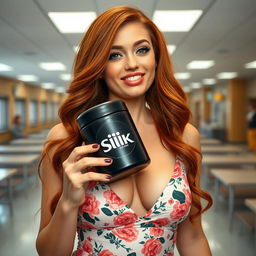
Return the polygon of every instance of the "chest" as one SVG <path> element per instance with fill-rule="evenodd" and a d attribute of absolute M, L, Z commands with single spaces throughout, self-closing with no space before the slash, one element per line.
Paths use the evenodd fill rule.
<path fill-rule="evenodd" d="M 154 204 L 160 196 L 163 191 L 167 185 L 172 175 L 175 165 L 175 156 L 164 147 L 161 142 L 157 132 L 153 130 L 149 133 L 143 133 L 141 136 L 144 144 L 151 159 L 151 163 L 144 169 L 138 173 L 134 175 L 121 180 L 110 183 L 108 185 L 125 203 L 127 205 L 133 209 L 137 214 L 142 215 L 146 213 Z"/>

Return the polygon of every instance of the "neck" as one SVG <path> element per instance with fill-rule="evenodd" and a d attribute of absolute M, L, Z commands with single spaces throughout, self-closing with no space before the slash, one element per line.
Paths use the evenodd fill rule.
<path fill-rule="evenodd" d="M 124 101 L 132 117 L 132 118 L 136 125 L 145 123 L 152 122 L 152 118 L 150 112 L 148 108 L 146 108 L 146 102 L 144 97 L 139 97 L 141 98 L 131 99 L 112 99 L 112 98 L 109 100 L 120 100 Z"/>

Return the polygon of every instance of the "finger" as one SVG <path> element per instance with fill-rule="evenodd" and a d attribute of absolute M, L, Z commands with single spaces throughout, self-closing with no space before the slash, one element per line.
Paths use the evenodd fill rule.
<path fill-rule="evenodd" d="M 104 174 L 95 172 L 88 172 L 84 174 L 82 174 L 79 178 L 82 183 L 84 183 L 90 181 L 104 181 L 102 182 L 110 181 L 112 178 L 112 176 L 108 174 Z"/>
<path fill-rule="evenodd" d="M 108 158 L 97 157 L 83 157 L 73 165 L 73 169 L 77 172 L 83 172 L 85 169 L 93 167 L 102 166 L 108 166 L 112 164 L 112 159 Z"/>
<path fill-rule="evenodd" d="M 90 144 L 88 145 L 84 145 L 76 147 L 73 150 L 69 156 L 68 159 L 69 162 L 74 162 L 76 161 L 83 156 L 90 153 L 93 153 L 99 150 L 99 144 Z"/>

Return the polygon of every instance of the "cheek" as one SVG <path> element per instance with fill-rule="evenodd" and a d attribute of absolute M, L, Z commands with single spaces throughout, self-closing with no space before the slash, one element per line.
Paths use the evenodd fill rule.
<path fill-rule="evenodd" d="M 111 79 L 113 79 L 119 76 L 120 68 L 120 64 L 116 63 L 112 63 L 108 65 L 105 70 L 104 76 L 106 80 Z"/>
<path fill-rule="evenodd" d="M 144 67 L 145 67 L 149 70 L 147 71 L 151 71 L 151 72 L 155 70 L 156 66 L 156 63 L 155 58 L 156 57 L 152 56 L 149 58 L 145 59 L 144 63 Z"/>

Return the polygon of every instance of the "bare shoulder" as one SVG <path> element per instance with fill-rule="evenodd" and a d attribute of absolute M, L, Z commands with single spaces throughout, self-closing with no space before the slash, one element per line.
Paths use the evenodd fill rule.
<path fill-rule="evenodd" d="M 68 136 L 68 134 L 63 124 L 61 123 L 58 124 L 52 127 L 48 134 L 47 139 L 47 140 L 58 139 L 64 138 Z"/>
<path fill-rule="evenodd" d="M 188 123 L 187 124 L 185 127 L 183 134 L 183 138 L 182 138 L 185 143 L 190 145 L 199 150 L 199 152 L 201 147 L 200 144 L 200 133 L 198 131 L 192 124 Z"/>

